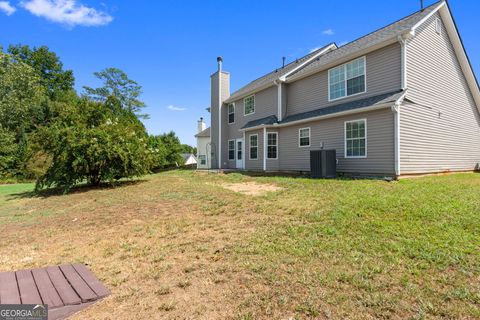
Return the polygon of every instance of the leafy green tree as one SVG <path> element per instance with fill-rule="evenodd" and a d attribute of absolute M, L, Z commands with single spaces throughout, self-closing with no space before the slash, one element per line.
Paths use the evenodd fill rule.
<path fill-rule="evenodd" d="M 43 109 L 42 106 L 46 99 L 44 88 L 41 84 L 41 80 L 34 69 L 22 62 L 16 61 L 9 55 L 0 53 L 0 125 L 9 130 L 14 131 L 24 131 L 28 132 L 33 129 L 37 121 L 42 118 Z"/>
<path fill-rule="evenodd" d="M 181 155 L 182 151 L 181 143 L 179 139 L 173 131 L 170 132 L 162 135 L 161 134 L 160 138 L 165 146 L 166 150 L 167 150 L 166 155 L 166 166 L 171 167 L 179 165 L 183 163 L 184 161 Z"/>
<path fill-rule="evenodd" d="M 148 173 L 151 165 L 151 155 L 147 145 L 147 135 L 144 126 L 132 112 L 123 109 L 120 102 L 111 96 L 105 103 L 94 102 L 84 99 L 72 105 L 65 104 L 52 124 L 39 130 L 38 138 L 45 152 L 51 159 L 51 164 L 44 175 L 37 182 L 37 190 L 47 187 L 59 187 L 66 191 L 76 184 L 86 181 L 89 185 L 98 185 L 104 181 L 111 182 L 123 178 L 130 178 Z"/>
<path fill-rule="evenodd" d="M 152 156 L 152 165 L 151 170 L 156 171 L 164 168 L 168 165 L 167 160 L 167 152 L 168 154 L 167 148 L 163 141 L 161 136 L 150 135 L 148 138 L 148 147 L 150 152 Z"/>
<path fill-rule="evenodd" d="M 0 178 L 4 178 L 12 176 L 14 174 L 13 170 L 15 166 L 15 163 L 17 159 L 18 146 L 15 140 L 15 136 L 12 132 L 5 129 L 0 126 Z"/>
<path fill-rule="evenodd" d="M 55 99 L 56 97 L 64 92 L 73 90 L 75 80 L 72 70 L 64 70 L 63 65 L 59 57 L 46 46 L 37 47 L 30 48 L 28 45 L 9 45 L 8 51 L 12 56 L 32 67 L 37 72 L 41 79 L 42 84 L 46 89 L 51 99 Z"/>
<path fill-rule="evenodd" d="M 44 118 L 44 105 L 48 99 L 40 77 L 33 68 L 26 64 L 13 58 L 11 55 L 0 53 L 0 127 L 2 131 L 3 140 L 6 144 L 5 148 L 11 150 L 8 143 L 12 141 L 13 136 L 15 147 L 15 154 L 13 155 L 9 152 L 3 151 L 5 158 L 0 167 L 0 175 L 21 176 L 28 178 L 30 174 L 26 165 L 32 156 L 30 142 L 29 143 L 30 136 L 37 126 Z M 5 153 L 9 153 L 8 157 Z"/>
<path fill-rule="evenodd" d="M 197 150 L 196 148 L 191 146 L 187 144 L 181 144 L 181 153 L 190 153 L 195 155 L 197 154 Z"/>
<path fill-rule="evenodd" d="M 148 116 L 139 114 L 146 104 L 139 99 L 142 92 L 142 87 L 136 82 L 128 78 L 127 74 L 121 70 L 116 68 L 109 68 L 93 74 L 103 82 L 103 86 L 99 88 L 92 88 L 84 85 L 84 94 L 93 100 L 97 101 L 104 102 L 110 97 L 114 97 L 119 101 L 121 106 L 126 110 L 134 113 L 144 118 Z"/>

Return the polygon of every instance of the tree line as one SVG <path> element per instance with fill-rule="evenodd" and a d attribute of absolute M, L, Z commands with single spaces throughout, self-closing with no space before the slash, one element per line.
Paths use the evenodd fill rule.
<path fill-rule="evenodd" d="M 36 190 L 45 188 L 56 187 L 67 191 L 76 184 L 85 182 L 92 185 L 145 175 L 150 172 L 179 165 L 184 161 L 180 153 L 193 153 L 194 149 L 187 145 L 182 145 L 173 131 L 162 135 L 149 135 L 141 120 L 149 116 L 142 112 L 146 104 L 139 99 L 143 89 L 138 83 L 132 80 L 122 70 L 110 68 L 94 73 L 103 85 L 97 88 L 85 86 L 79 95 L 74 88 L 75 79 L 72 70 L 65 70 L 58 56 L 46 46 L 35 48 L 23 45 L 11 45 L 5 50 L 0 47 L 0 180 L 11 179 L 36 179 Z"/>

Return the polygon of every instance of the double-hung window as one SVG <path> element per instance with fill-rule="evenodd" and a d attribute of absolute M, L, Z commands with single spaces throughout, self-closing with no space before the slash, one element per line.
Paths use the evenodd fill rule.
<path fill-rule="evenodd" d="M 255 111 L 255 97 L 253 94 L 252 96 L 246 97 L 244 100 L 244 115 L 246 115 L 253 114 Z"/>
<path fill-rule="evenodd" d="M 254 134 L 249 136 L 249 159 L 252 160 L 257 160 L 258 158 L 258 134 Z"/>
<path fill-rule="evenodd" d="M 231 124 L 235 122 L 235 105 L 233 103 L 229 103 L 227 108 L 228 112 L 228 123 Z"/>
<path fill-rule="evenodd" d="M 302 147 L 309 147 L 310 145 L 310 128 L 302 128 L 300 129 L 299 130 L 299 146 Z"/>
<path fill-rule="evenodd" d="M 357 94 L 362 93 L 366 91 L 366 78 L 365 74 L 366 68 L 366 60 L 364 56 L 355 60 L 331 69 L 328 71 L 329 93 L 329 101 L 330 101 Z"/>
<path fill-rule="evenodd" d="M 277 159 L 278 147 L 278 134 L 275 132 L 269 132 L 271 133 L 267 133 L 267 159 Z"/>
<path fill-rule="evenodd" d="M 360 120 L 349 121 L 345 122 L 345 158 L 365 158 L 367 155 L 367 124 L 365 118 Z"/>
<path fill-rule="evenodd" d="M 235 160 L 235 140 L 228 140 L 228 159 L 231 160 Z"/>
<path fill-rule="evenodd" d="M 206 165 L 206 155 L 199 155 L 200 164 L 202 165 Z"/>

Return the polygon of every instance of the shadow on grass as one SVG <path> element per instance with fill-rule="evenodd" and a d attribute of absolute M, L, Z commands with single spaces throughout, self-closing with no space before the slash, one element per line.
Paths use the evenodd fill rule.
<path fill-rule="evenodd" d="M 69 195 L 74 194 L 78 194 L 88 192 L 94 190 L 99 190 L 112 189 L 140 184 L 148 180 L 142 179 L 138 179 L 136 180 L 131 180 L 112 182 L 104 182 L 97 186 L 93 186 L 85 184 L 80 184 L 72 188 L 67 192 L 60 188 L 52 188 L 36 191 L 30 191 L 12 194 L 8 196 L 7 200 L 13 200 L 23 198 L 47 198 L 53 196 Z"/>

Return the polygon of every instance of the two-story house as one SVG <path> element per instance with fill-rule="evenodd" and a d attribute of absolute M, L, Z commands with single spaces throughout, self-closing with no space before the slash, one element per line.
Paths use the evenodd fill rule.
<path fill-rule="evenodd" d="M 230 74 L 222 70 L 222 59 L 218 58 L 218 70 L 211 77 L 211 167 L 218 168 L 272 171 L 310 171 L 310 149 L 336 149 L 337 170 L 343 173 L 392 176 L 451 171 L 470 171 L 480 168 L 480 93 L 478 84 L 447 3 L 442 1 L 340 47 L 330 44 L 255 80 L 230 95 L 229 84 Z"/>

